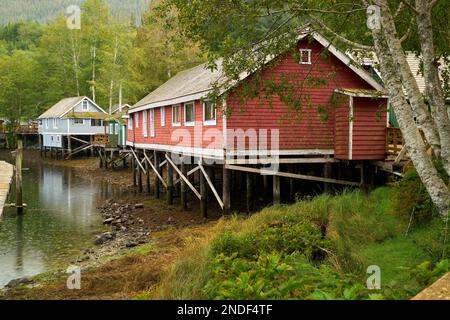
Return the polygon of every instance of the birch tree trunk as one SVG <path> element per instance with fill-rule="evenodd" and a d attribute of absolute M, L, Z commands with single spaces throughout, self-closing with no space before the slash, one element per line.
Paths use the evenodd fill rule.
<path fill-rule="evenodd" d="M 76 84 L 76 88 L 77 96 L 80 96 L 80 92 L 79 73 L 79 47 L 76 43 L 76 39 L 74 37 L 73 33 L 71 33 L 71 51 L 74 73 Z"/>
<path fill-rule="evenodd" d="M 433 148 L 434 151 L 439 157 L 441 148 L 441 144 L 438 133 L 433 120 L 415 79 L 407 62 L 406 56 L 402 47 L 400 40 L 398 36 L 393 18 L 386 0 L 378 0 L 381 8 L 381 22 L 383 26 L 384 35 L 389 49 L 397 65 L 401 75 L 403 87 L 405 88 L 408 98 L 417 120 L 420 126 L 423 131 L 428 142 Z"/>
<path fill-rule="evenodd" d="M 116 69 L 118 55 L 119 51 L 119 40 L 117 36 L 116 35 L 115 42 L 113 57 L 113 61 L 111 73 L 111 78 L 109 94 L 109 113 L 112 114 L 113 92 L 114 86 L 115 67 Z"/>
<path fill-rule="evenodd" d="M 431 112 L 438 131 L 441 143 L 441 158 L 446 171 L 450 176 L 450 123 L 441 82 L 439 76 L 438 62 L 436 60 L 434 45 L 433 40 L 434 40 L 431 15 L 431 3 L 427 0 L 416 0 L 417 20 L 418 33 L 421 45 L 421 51 L 423 63 L 423 73 L 425 81 L 426 90 L 425 94 L 431 107 Z"/>
<path fill-rule="evenodd" d="M 415 123 L 412 109 L 404 95 L 402 77 L 398 73 L 398 59 L 395 59 L 393 53 L 390 49 L 388 43 L 384 38 L 395 34 L 387 34 L 386 30 L 371 29 L 374 42 L 376 53 L 380 61 L 381 72 L 389 94 L 390 101 L 393 107 L 409 153 L 417 172 L 428 192 L 433 202 L 436 206 L 444 220 L 448 220 L 448 214 L 450 199 L 450 192 L 447 186 L 439 176 L 436 169 L 426 151 L 426 147 L 418 128 Z M 378 0 L 376 2 L 380 5 L 383 0 Z M 382 11 L 382 15 L 386 12 Z"/>
<path fill-rule="evenodd" d="M 95 89 L 96 83 L 96 50 L 97 42 L 95 38 L 91 51 L 92 57 L 92 83 L 91 88 L 93 101 L 96 102 L 96 87 Z"/>

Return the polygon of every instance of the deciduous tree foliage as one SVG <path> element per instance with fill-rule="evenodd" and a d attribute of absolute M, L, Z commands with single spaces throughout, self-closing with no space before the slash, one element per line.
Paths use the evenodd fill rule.
<path fill-rule="evenodd" d="M 124 21 L 113 18 L 108 7 L 102 0 L 85 0 L 82 7 L 81 30 L 68 30 L 65 16 L 60 16 L 52 22 L 45 25 L 32 22 L 23 22 L 0 27 L 0 116 L 16 121 L 34 119 L 44 111 L 61 99 L 70 96 L 85 95 L 95 99 L 105 110 L 119 102 L 119 91 L 122 87 L 123 102 L 133 104 L 180 70 L 199 62 L 198 49 L 185 41 L 182 46 L 172 41 L 170 35 L 153 16 L 153 7 L 149 8 L 142 25 L 138 28 L 128 20 Z"/>
<path fill-rule="evenodd" d="M 450 126 L 445 99 L 448 77 L 444 75 L 443 80 L 438 76 L 439 58 L 448 59 L 450 49 L 449 42 L 450 28 L 449 24 L 450 2 L 442 0 L 363 0 L 357 1 L 335 0 L 208 0 L 166 0 L 160 12 L 177 12 L 175 25 L 180 27 L 179 33 L 199 43 L 202 49 L 207 52 L 212 68 L 218 56 L 224 58 L 223 66 L 229 80 L 219 86 L 234 84 L 242 72 L 255 73 L 255 79 L 267 56 L 280 54 L 292 48 L 300 32 L 306 29 L 319 31 L 344 50 L 351 49 L 361 49 L 365 52 L 375 52 L 378 57 L 382 76 L 412 160 L 428 192 L 444 219 L 448 219 L 450 196 L 448 182 L 440 178 L 427 152 L 426 145 L 420 134 L 421 129 L 437 157 L 441 160 L 447 172 L 450 173 Z M 412 50 L 422 57 L 426 91 L 422 96 L 404 56 L 406 50 Z M 284 82 L 264 84 L 257 81 L 255 89 L 246 91 L 256 94 L 261 90 L 283 95 Z M 290 108 L 301 113 L 303 97 L 291 97 L 285 100 Z M 372 4 L 379 8 L 380 15 L 375 17 L 380 24 L 375 28 L 367 28 L 367 18 L 373 18 Z M 172 27 L 173 17 L 168 17 L 168 26 Z M 417 118 L 419 126 L 414 122 Z"/>

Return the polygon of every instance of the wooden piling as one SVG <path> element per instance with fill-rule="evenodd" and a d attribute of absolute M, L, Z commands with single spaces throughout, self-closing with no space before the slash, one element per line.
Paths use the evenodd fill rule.
<path fill-rule="evenodd" d="M 206 168 L 207 172 L 207 173 L 212 184 L 215 185 L 215 168 L 212 166 L 210 166 Z M 209 201 L 215 201 L 215 197 L 213 192 L 208 189 L 208 197 Z"/>
<path fill-rule="evenodd" d="M 138 175 L 138 181 L 139 193 L 143 193 L 143 184 L 142 173 L 143 173 L 141 168 L 139 164 L 137 165 Z"/>
<path fill-rule="evenodd" d="M 167 163 L 167 204 L 169 205 L 173 205 L 173 198 L 174 188 L 173 173 L 173 169 L 172 165 L 168 162 Z M 171 157 L 170 153 L 169 156 L 170 157 Z"/>
<path fill-rule="evenodd" d="M 136 161 L 134 157 L 132 157 L 131 160 L 131 164 L 133 176 L 133 188 L 136 189 L 137 185 L 136 167 Z"/>
<path fill-rule="evenodd" d="M 201 214 L 203 218 L 207 218 L 207 188 L 206 179 L 204 175 L 201 170 L 199 170 L 200 186 L 200 192 L 201 196 L 200 203 L 200 208 Z"/>
<path fill-rule="evenodd" d="M 149 195 L 151 192 L 151 188 L 150 171 L 150 167 L 147 161 L 145 161 L 146 178 L 147 192 Z"/>
<path fill-rule="evenodd" d="M 43 152 L 43 136 L 40 134 L 38 134 L 39 144 L 40 155 L 42 158 Z"/>
<path fill-rule="evenodd" d="M 223 169 L 223 194 L 222 194 L 224 206 L 223 209 L 223 215 L 230 214 L 231 206 L 231 171 L 227 169 L 226 168 L 224 164 Z"/>
<path fill-rule="evenodd" d="M 325 163 L 323 169 L 323 174 L 325 178 L 332 178 L 332 164 L 330 163 Z M 324 183 L 324 192 L 326 193 L 330 193 L 332 189 L 332 187 L 330 183 Z"/>
<path fill-rule="evenodd" d="M 181 178 L 180 185 L 180 189 L 181 205 L 183 209 L 184 210 L 188 209 L 187 198 L 187 186 L 184 180 L 182 179 Z M 184 157 L 182 160 L 181 167 L 181 171 L 184 177 L 185 176 L 186 178 L 187 174 L 187 165 L 185 164 Z"/>
<path fill-rule="evenodd" d="M 281 184 L 280 177 L 274 175 L 273 178 L 273 203 L 276 204 L 280 204 L 281 202 Z"/>
<path fill-rule="evenodd" d="M 20 138 L 17 142 L 16 159 L 16 201 L 17 213 L 22 215 L 23 211 L 23 200 L 22 193 L 23 189 L 22 180 L 22 172 L 23 150 L 23 142 Z"/>
<path fill-rule="evenodd" d="M 270 203 L 271 193 L 270 176 L 266 175 L 263 175 L 263 189 L 264 187 L 263 198 L 264 204 L 266 204 Z"/>
<path fill-rule="evenodd" d="M 246 203 L 247 213 L 249 214 L 252 212 L 253 208 L 253 177 L 251 173 L 247 173 L 246 176 Z"/>
<path fill-rule="evenodd" d="M 67 140 L 68 154 L 67 159 L 70 159 L 71 157 L 72 150 L 71 137 L 70 135 L 67 136 Z"/>
<path fill-rule="evenodd" d="M 154 154 L 154 158 L 156 171 L 160 174 L 161 174 L 160 161 L 159 155 L 157 151 L 155 149 Z M 155 188 L 155 198 L 158 199 L 160 198 L 160 183 L 159 179 L 156 174 L 155 177 L 155 182 L 154 180 L 155 185 L 154 190 Z"/>

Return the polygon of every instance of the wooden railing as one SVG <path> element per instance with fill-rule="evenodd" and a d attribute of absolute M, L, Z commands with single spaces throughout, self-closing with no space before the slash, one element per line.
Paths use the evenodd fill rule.
<path fill-rule="evenodd" d="M 116 148 L 118 145 L 118 137 L 117 135 L 107 134 L 97 134 L 92 137 L 91 144 L 97 146 L 107 147 L 112 148 Z"/>
<path fill-rule="evenodd" d="M 32 124 L 28 125 L 21 125 L 15 126 L 12 128 L 10 128 L 4 125 L 0 125 L 0 133 L 2 134 L 9 133 L 28 134 L 38 134 L 38 125 L 36 124 Z"/>
<path fill-rule="evenodd" d="M 401 132 L 399 128 L 388 127 L 387 129 L 386 138 L 386 151 L 387 155 L 392 155 L 397 156 L 403 148 L 404 144 L 404 140 Z"/>

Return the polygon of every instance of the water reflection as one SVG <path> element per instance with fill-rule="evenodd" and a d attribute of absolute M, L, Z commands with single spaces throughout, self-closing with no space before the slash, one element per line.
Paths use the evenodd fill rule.
<path fill-rule="evenodd" d="M 44 272 L 55 267 L 65 266 L 82 251 L 86 248 L 92 246 L 93 234 L 102 229 L 101 217 L 96 208 L 101 201 L 117 195 L 119 191 L 114 189 L 108 184 L 78 177 L 71 169 L 43 164 L 35 155 L 25 153 L 24 167 L 30 168 L 23 173 L 24 189 L 24 202 L 28 203 L 24 216 L 17 215 L 15 209 L 11 208 L 5 209 L 5 214 L 0 224 L 0 288 L 13 279 Z M 11 162 L 9 155 L 0 151 L 0 159 Z M 14 202 L 13 194 L 8 202 Z"/>
<path fill-rule="evenodd" d="M 16 247 L 17 245 L 16 254 L 16 270 L 20 272 L 24 271 L 23 270 L 23 247 L 24 249 L 23 242 L 23 215 L 19 214 L 17 217 L 16 239 Z"/>

